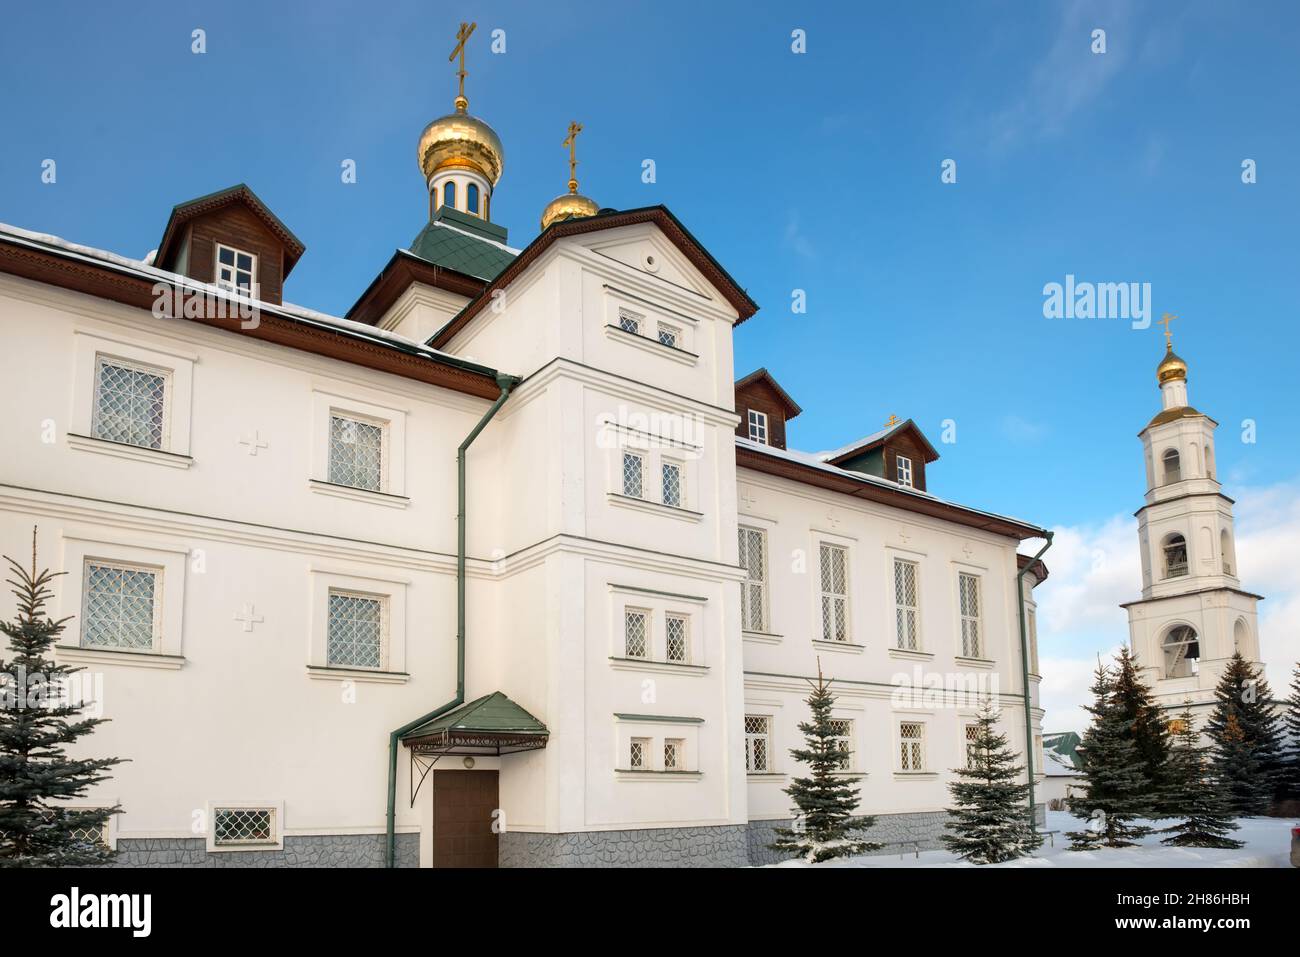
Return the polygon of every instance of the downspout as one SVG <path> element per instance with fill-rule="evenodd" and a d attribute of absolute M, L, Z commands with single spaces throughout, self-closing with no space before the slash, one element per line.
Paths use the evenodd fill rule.
<path fill-rule="evenodd" d="M 390 732 L 388 761 L 386 867 L 391 868 L 395 865 L 395 829 L 396 783 L 399 743 L 403 735 L 463 704 L 465 699 L 466 576 L 466 451 L 506 401 L 512 390 L 521 380 L 517 377 L 498 373 L 496 380 L 501 391 L 499 396 L 458 448 L 457 457 L 458 507 L 457 518 L 457 672 L 456 695 L 452 700 L 430 712 Z"/>
<path fill-rule="evenodd" d="M 1022 665 L 1023 694 L 1026 736 L 1026 746 L 1025 753 L 1028 787 L 1028 805 L 1030 830 L 1036 832 L 1034 787 L 1033 744 L 1027 627 L 1023 580 L 1025 575 L 1035 568 L 1044 553 L 1052 546 L 1053 531 L 1045 531 L 1046 543 L 1017 575 L 1017 589 Z"/>

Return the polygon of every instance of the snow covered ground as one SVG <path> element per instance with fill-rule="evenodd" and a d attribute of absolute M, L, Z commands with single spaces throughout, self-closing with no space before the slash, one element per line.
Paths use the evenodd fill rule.
<path fill-rule="evenodd" d="M 1163 835 L 1149 834 L 1138 847 L 1089 851 L 1070 851 L 1065 832 L 1079 830 L 1083 823 L 1066 812 L 1048 812 L 1048 830 L 1056 830 L 1055 847 L 1046 843 L 1033 856 L 991 867 L 1048 868 L 1151 868 L 1162 867 L 1185 868 L 1255 868 L 1290 867 L 1290 830 L 1300 825 L 1300 819 L 1270 818 L 1260 817 L 1239 819 L 1239 830 L 1231 837 L 1246 842 L 1242 848 L 1231 850 L 1167 847 L 1158 842 Z M 906 850 L 901 859 L 898 853 L 860 856 L 813 865 L 793 860 L 770 866 L 783 867 L 815 866 L 821 868 L 976 867 L 943 850 L 923 851 L 917 859 L 912 850 Z"/>

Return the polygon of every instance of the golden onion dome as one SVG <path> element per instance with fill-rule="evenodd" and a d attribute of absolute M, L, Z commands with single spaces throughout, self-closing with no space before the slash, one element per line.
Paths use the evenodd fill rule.
<path fill-rule="evenodd" d="M 1179 379 L 1186 380 L 1187 376 L 1187 363 L 1173 352 L 1171 344 L 1169 345 L 1165 355 L 1158 367 L 1157 372 L 1158 382 L 1162 384 L 1166 382 Z"/>
<path fill-rule="evenodd" d="M 600 206 L 593 200 L 573 191 L 554 198 L 545 208 L 541 217 L 541 228 L 544 232 L 552 223 L 572 218 L 583 218 L 597 215 Z"/>
<path fill-rule="evenodd" d="M 457 97 L 455 112 L 434 120 L 426 126 L 419 140 L 418 157 L 426 182 L 437 171 L 451 167 L 467 168 L 478 172 L 485 177 L 494 188 L 499 181 L 503 171 L 504 151 L 498 135 L 486 122 L 468 114 L 465 97 Z"/>

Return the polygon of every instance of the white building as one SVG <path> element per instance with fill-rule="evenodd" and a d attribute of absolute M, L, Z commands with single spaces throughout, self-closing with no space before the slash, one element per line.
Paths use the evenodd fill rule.
<path fill-rule="evenodd" d="M 994 693 L 1015 748 L 1041 733 L 1031 590 L 1046 573 L 1016 552 L 1040 527 L 943 500 L 926 489 L 935 451 L 909 420 L 823 455 L 788 450 L 785 424 L 800 410 L 765 371 L 735 382 L 732 334 L 758 307 L 667 209 L 600 210 L 572 184 L 521 250 L 487 217 L 504 160 L 500 141 L 463 98 L 420 139 L 432 217 L 410 249 L 399 249 L 343 319 L 284 303 L 281 288 L 305 246 L 243 185 L 176 206 L 148 263 L 0 226 L 0 380 L 4 385 L 0 552 L 21 557 L 38 525 L 41 562 L 62 570 L 53 615 L 73 615 L 57 654 L 100 680 L 106 724 L 89 739 L 88 750 L 130 759 L 90 801 L 121 807 L 106 835 L 127 864 L 383 864 L 390 840 L 397 864 L 734 863 L 765 860 L 771 824 L 791 816 L 785 786 L 810 680 L 819 667 L 835 682 L 850 774 L 885 840 L 931 840 L 942 824 L 951 769 L 962 763 L 978 694 Z"/>
<path fill-rule="evenodd" d="M 1232 655 L 1237 651 L 1262 673 L 1256 604 L 1262 597 L 1241 588 L 1234 545 L 1233 500 L 1224 494 L 1216 476 L 1214 442 L 1215 421 L 1189 404 L 1186 363 L 1174 353 L 1166 321 L 1167 350 L 1156 372 L 1164 406 L 1139 434 L 1144 450 L 1147 490 L 1142 508 L 1137 513 L 1143 583 L 1141 599 L 1127 604 L 1131 646 L 1156 699 L 1172 718 L 1189 706 L 1200 724 L 1214 705 L 1214 691 Z"/>

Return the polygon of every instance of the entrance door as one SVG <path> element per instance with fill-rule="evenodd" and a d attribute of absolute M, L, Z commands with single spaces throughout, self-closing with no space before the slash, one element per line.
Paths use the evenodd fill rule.
<path fill-rule="evenodd" d="M 498 842 L 494 827 L 493 812 L 499 807 L 498 786 L 498 770 L 437 771 L 433 770 L 433 867 L 497 867 Z"/>

